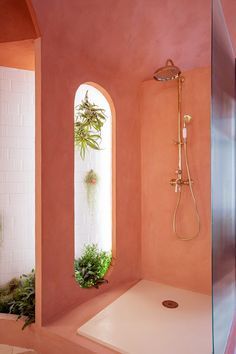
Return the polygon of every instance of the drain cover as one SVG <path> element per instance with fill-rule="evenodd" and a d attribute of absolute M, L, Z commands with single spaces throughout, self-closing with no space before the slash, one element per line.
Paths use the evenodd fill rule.
<path fill-rule="evenodd" d="M 178 307 L 179 306 L 178 303 L 172 300 L 166 300 L 162 302 L 162 305 L 167 308 L 174 309 Z"/>

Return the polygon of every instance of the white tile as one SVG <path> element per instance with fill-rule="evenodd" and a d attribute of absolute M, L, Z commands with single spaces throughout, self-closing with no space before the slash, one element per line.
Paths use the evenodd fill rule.
<path fill-rule="evenodd" d="M 7 148 L 1 148 L 0 151 L 0 159 L 8 159 L 9 157 L 9 149 Z"/>
<path fill-rule="evenodd" d="M 1 159 L 0 160 L 0 171 L 15 171 L 22 170 L 23 166 L 22 161 L 18 160 Z"/>
<path fill-rule="evenodd" d="M 2 126 L 0 130 L 1 134 L 1 136 L 12 137 L 22 137 L 31 138 L 32 140 L 32 144 L 34 141 L 34 132 L 32 129 L 32 127 L 22 126 L 12 126 L 4 125 L 6 126 Z"/>
<path fill-rule="evenodd" d="M 26 81 L 24 81 L 12 79 L 11 84 L 12 91 L 16 93 L 25 93 L 30 92 L 32 88 L 31 83 L 30 83 Z"/>
<path fill-rule="evenodd" d="M 34 73 L 29 71 L 0 67 L 0 222 L 1 226 L 0 235 L 0 284 L 7 282 L 13 277 L 18 276 L 31 270 L 34 266 L 34 244 L 35 240 L 34 229 L 34 188 L 35 170 L 34 166 L 35 134 L 35 129 L 34 84 Z"/>
<path fill-rule="evenodd" d="M 0 79 L 0 90 L 9 91 L 11 90 L 11 81 L 8 79 Z"/>
<path fill-rule="evenodd" d="M 21 126 L 23 122 L 23 117 L 19 115 L 15 115 L 5 114 L 0 116 L 0 125 L 3 126 L 3 125 L 10 126 Z M 0 100 L 1 102 L 1 97 Z"/>
<path fill-rule="evenodd" d="M 138 354 L 142 354 L 146 353 L 151 354 L 212 354 L 211 329 L 211 297 L 206 295 L 200 294 L 145 280 L 142 280 L 111 304 L 78 329 L 78 334 L 82 335 L 113 349 L 117 350 L 121 353 Z M 176 301 L 180 306 L 175 309 L 168 309 L 162 306 L 162 302 L 168 299 Z"/>

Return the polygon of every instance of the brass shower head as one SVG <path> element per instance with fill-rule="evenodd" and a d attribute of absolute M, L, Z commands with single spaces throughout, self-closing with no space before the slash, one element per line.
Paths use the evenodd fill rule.
<path fill-rule="evenodd" d="M 180 76 L 181 72 L 181 71 L 178 67 L 174 65 L 173 61 L 170 59 L 168 59 L 165 66 L 160 68 L 155 71 L 153 78 L 157 80 L 158 81 L 167 81 L 176 79 Z"/>

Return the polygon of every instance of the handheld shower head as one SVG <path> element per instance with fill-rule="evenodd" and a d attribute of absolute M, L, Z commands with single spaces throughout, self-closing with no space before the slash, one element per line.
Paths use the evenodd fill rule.
<path fill-rule="evenodd" d="M 181 74 L 181 70 L 176 66 L 174 64 L 172 60 L 170 59 L 168 59 L 165 66 L 160 68 L 156 70 L 153 76 L 153 78 L 157 80 L 158 81 L 166 81 L 173 80 L 177 79 L 180 75 Z"/>
<path fill-rule="evenodd" d="M 190 122 L 192 118 L 192 116 L 187 114 L 185 114 L 184 117 L 184 123 L 186 124 L 190 123 Z"/>

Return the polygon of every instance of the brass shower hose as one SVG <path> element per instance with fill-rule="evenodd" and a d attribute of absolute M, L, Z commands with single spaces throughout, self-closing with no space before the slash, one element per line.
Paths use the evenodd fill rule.
<path fill-rule="evenodd" d="M 189 165 L 187 147 L 187 129 L 184 121 L 184 129 L 186 129 L 186 135 L 181 138 L 181 131 L 182 123 L 181 125 L 182 113 L 182 85 L 184 81 L 184 77 L 180 76 L 178 79 L 178 143 L 177 141 L 178 147 L 178 155 L 179 159 L 178 164 L 177 179 L 175 180 L 176 192 L 178 193 L 177 202 L 174 212 L 173 217 L 173 232 L 179 239 L 184 241 L 188 241 L 192 240 L 198 236 L 200 232 L 200 218 L 197 206 L 197 204 L 193 189 L 191 175 Z M 194 205 L 196 221 L 197 221 L 197 228 L 196 232 L 191 235 L 182 235 L 177 232 L 177 215 L 180 205 L 182 194 L 182 188 L 186 186 L 184 185 L 189 186 L 192 199 Z M 182 176 L 182 146 L 184 150 L 185 163 L 187 175 L 187 181 L 183 181 Z M 185 117 L 190 118 L 187 122 L 188 123 L 192 117 L 186 115 Z M 184 136 L 184 130 L 183 133 Z"/>
<path fill-rule="evenodd" d="M 197 237 L 200 232 L 200 218 L 197 206 L 197 204 L 192 185 L 190 172 L 188 160 L 187 151 L 187 145 L 188 144 L 184 143 L 184 151 L 186 163 L 186 167 L 189 184 L 190 191 L 192 199 L 194 204 L 196 216 L 197 223 L 198 225 L 197 230 L 194 234 L 189 236 L 185 236 L 178 234 L 176 226 L 177 220 L 177 214 L 179 207 L 181 199 L 182 193 L 182 187 L 179 188 L 177 202 L 174 212 L 173 219 L 173 231 L 178 238 L 184 241 L 188 241 L 193 239 Z"/>

